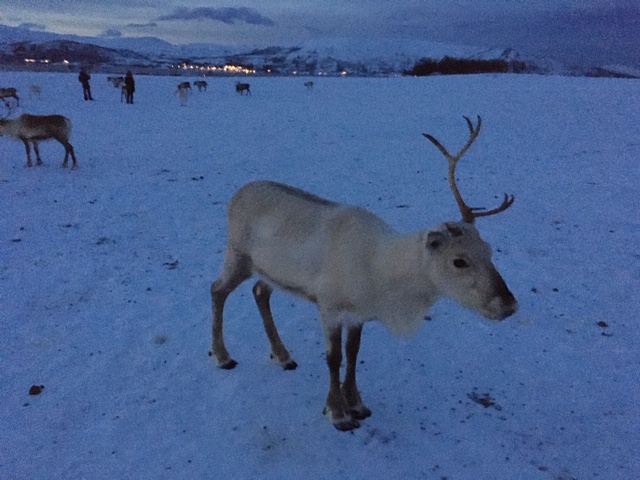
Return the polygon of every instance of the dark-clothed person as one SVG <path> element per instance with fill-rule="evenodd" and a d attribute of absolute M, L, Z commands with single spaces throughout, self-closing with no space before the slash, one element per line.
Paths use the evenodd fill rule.
<path fill-rule="evenodd" d="M 83 88 L 84 100 L 93 100 L 91 93 L 90 86 L 89 82 L 91 77 L 85 70 L 86 69 L 81 69 L 78 79 L 82 85 Z"/>
<path fill-rule="evenodd" d="M 126 104 L 133 104 L 133 95 L 135 91 L 135 82 L 131 71 L 127 71 L 124 82 L 124 85 L 126 93 Z"/>

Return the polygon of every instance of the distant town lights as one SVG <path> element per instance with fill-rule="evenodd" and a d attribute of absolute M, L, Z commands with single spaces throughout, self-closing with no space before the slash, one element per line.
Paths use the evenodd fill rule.
<path fill-rule="evenodd" d="M 229 73 L 255 74 L 257 70 L 252 69 L 242 66 L 237 65 L 227 64 L 223 66 L 207 65 L 195 65 L 183 63 L 178 67 L 184 70 L 194 70 L 204 72 L 217 72 L 217 71 Z"/>
<path fill-rule="evenodd" d="M 25 58 L 24 61 L 26 63 L 42 63 L 46 64 L 55 63 L 48 59 L 43 59 L 39 60 L 31 58 Z M 61 61 L 61 63 L 65 64 L 69 64 L 70 63 L 67 59 Z"/>

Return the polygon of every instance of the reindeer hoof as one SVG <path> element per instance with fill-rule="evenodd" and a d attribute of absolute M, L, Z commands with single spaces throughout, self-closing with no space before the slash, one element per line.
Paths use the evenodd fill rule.
<path fill-rule="evenodd" d="M 322 413 L 329 418 L 335 428 L 340 431 L 348 431 L 356 429 L 360 427 L 360 422 L 356 419 L 348 416 L 338 419 L 331 418 L 330 410 L 326 406 Z"/>
<path fill-rule="evenodd" d="M 234 360 L 230 358 L 229 357 L 226 361 L 217 363 L 218 368 L 229 370 L 232 369 L 236 367 L 238 363 Z M 209 351 L 208 354 L 209 357 L 213 357 L 214 355 L 212 351 Z"/>
<path fill-rule="evenodd" d="M 333 424 L 336 429 L 340 431 L 350 431 L 356 429 L 360 427 L 360 423 L 358 420 L 354 419 L 344 419 L 344 420 L 337 422 Z"/>
<path fill-rule="evenodd" d="M 287 354 L 288 360 L 281 361 L 277 356 L 272 353 L 270 355 L 271 360 L 272 360 L 281 365 L 284 370 L 295 370 L 298 366 L 296 362 L 289 357 Z"/>
<path fill-rule="evenodd" d="M 232 359 L 230 359 L 225 362 L 217 366 L 222 369 L 229 370 L 234 369 L 237 365 L 239 363 Z"/>
<path fill-rule="evenodd" d="M 296 362 L 292 360 L 290 360 L 283 365 L 283 369 L 286 370 L 295 370 L 297 367 L 298 366 Z"/>
<path fill-rule="evenodd" d="M 351 409 L 350 408 L 349 412 L 353 418 L 357 419 L 358 420 L 363 420 L 371 416 L 372 415 L 372 411 L 368 408 L 363 405 L 357 408 Z"/>

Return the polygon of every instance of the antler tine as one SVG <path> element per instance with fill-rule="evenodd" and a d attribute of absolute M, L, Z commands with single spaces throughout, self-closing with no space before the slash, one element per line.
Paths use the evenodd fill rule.
<path fill-rule="evenodd" d="M 4 104 L 7 110 L 6 116 L 4 115 L 0 116 L 1 119 L 8 118 L 11 114 L 13 109 L 11 103 L 4 98 L 0 98 Z"/>
<path fill-rule="evenodd" d="M 511 206 L 514 202 L 515 198 L 513 195 L 509 195 L 505 193 L 503 202 L 500 206 L 495 208 L 491 210 L 484 211 L 485 207 L 471 208 L 473 217 L 475 218 L 480 217 L 493 215 L 501 212 L 505 210 Z M 480 212 L 477 210 L 484 210 Z"/>
<path fill-rule="evenodd" d="M 457 187 L 455 176 L 455 171 L 456 165 L 459 160 L 467 151 L 476 139 L 480 131 L 482 123 L 481 117 L 477 115 L 477 123 L 475 127 L 470 119 L 466 116 L 464 116 L 470 131 L 470 136 L 468 141 L 456 155 L 452 156 L 441 143 L 430 134 L 424 133 L 423 135 L 433 143 L 443 154 L 447 159 L 449 164 L 448 173 L 448 179 L 450 186 L 460 210 L 462 216 L 462 220 L 467 223 L 473 223 L 476 217 L 493 215 L 501 212 L 509 208 L 514 201 L 514 197 L 506 194 L 503 203 L 498 207 L 494 209 L 486 211 L 478 212 L 478 210 L 486 210 L 482 208 L 469 207 L 464 201 Z"/>
<path fill-rule="evenodd" d="M 474 127 L 470 119 L 466 116 L 464 116 L 469 128 L 470 133 L 470 137 L 468 141 L 455 158 L 456 162 L 463 156 L 473 143 L 476 139 L 480 131 L 482 123 L 481 117 L 478 114 L 477 119 L 477 124 L 474 129 Z"/>
<path fill-rule="evenodd" d="M 440 150 L 450 163 L 455 164 L 466 152 L 470 147 L 477 137 L 479 133 L 481 126 L 481 117 L 477 116 L 478 120 L 476 127 L 474 127 L 470 119 L 466 116 L 463 116 L 469 127 L 470 133 L 470 137 L 468 141 L 458 153 L 457 155 L 453 156 L 449 153 L 446 149 L 436 138 L 431 135 L 427 133 L 422 134 L 427 138 Z"/>

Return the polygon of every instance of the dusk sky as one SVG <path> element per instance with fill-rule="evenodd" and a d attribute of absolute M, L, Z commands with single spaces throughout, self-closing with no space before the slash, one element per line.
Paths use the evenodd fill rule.
<path fill-rule="evenodd" d="M 196 43 L 211 43 L 262 47 L 272 45 L 293 45 L 310 38 L 353 37 L 378 38 L 402 37 L 469 45 L 511 47 L 524 53 L 552 57 L 568 63 L 586 62 L 640 64 L 640 2 L 633 0 L 399 0 L 393 2 L 377 0 L 360 1 L 328 0 L 253 0 L 231 1 L 167 0 L 0 0 L 0 23 L 50 32 L 93 36 L 156 37 L 175 44 Z"/>

